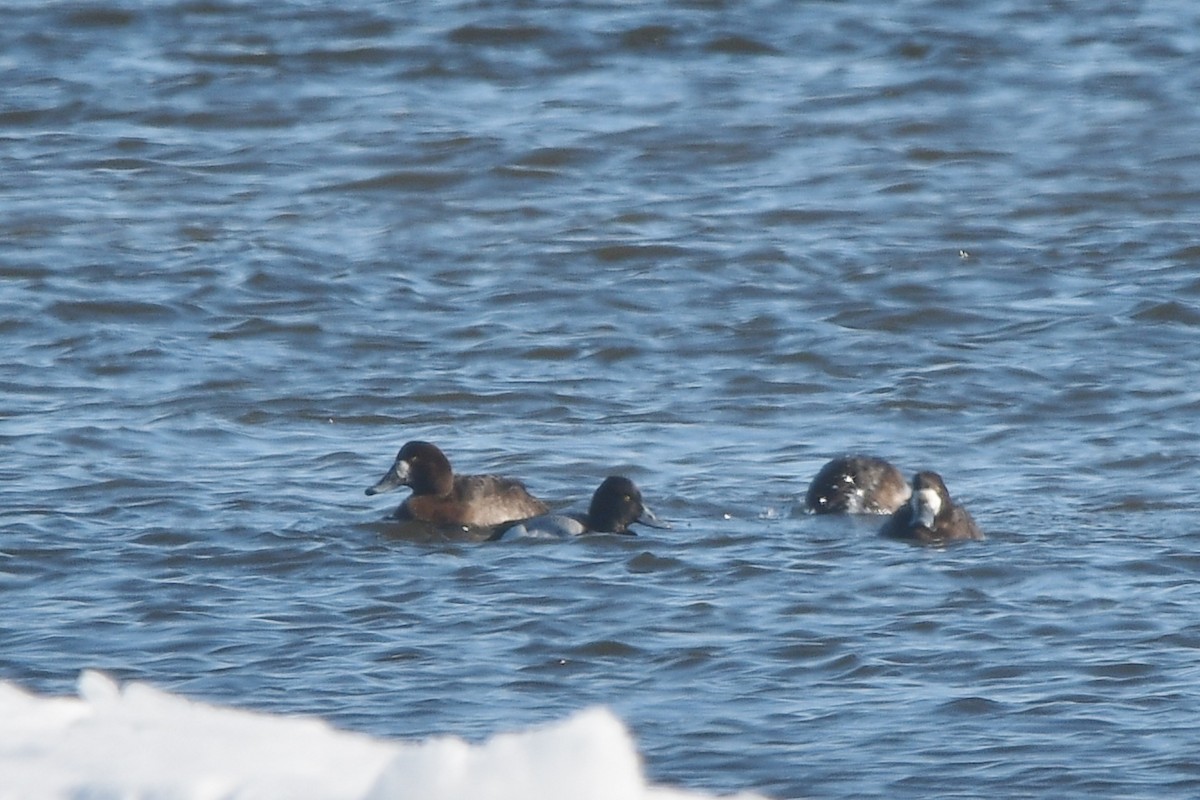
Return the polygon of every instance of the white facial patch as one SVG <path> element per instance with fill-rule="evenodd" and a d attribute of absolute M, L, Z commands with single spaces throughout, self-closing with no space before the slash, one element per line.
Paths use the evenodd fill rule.
<path fill-rule="evenodd" d="M 911 504 L 914 518 L 927 528 L 932 528 L 935 518 L 942 508 L 942 501 L 935 489 L 925 488 L 914 492 L 911 498 Z"/>
<path fill-rule="evenodd" d="M 398 460 L 394 465 L 395 474 L 397 479 L 402 482 L 409 480 L 411 469 L 409 462 Z"/>

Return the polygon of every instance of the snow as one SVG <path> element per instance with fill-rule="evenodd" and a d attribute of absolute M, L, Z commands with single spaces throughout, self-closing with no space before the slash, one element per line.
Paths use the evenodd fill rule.
<path fill-rule="evenodd" d="M 554 725 L 522 732 L 500 734 L 477 746 L 452 736 L 415 743 L 399 742 L 339 730 L 316 718 L 261 714 L 192 701 L 137 682 L 121 686 L 98 672 L 84 672 L 79 679 L 79 698 L 36 696 L 10 683 L 0 682 L 0 800 L 55 798 L 186 800 L 503 800 L 693 800 L 704 795 L 647 784 L 633 739 L 621 721 L 605 708 L 586 709 Z"/>

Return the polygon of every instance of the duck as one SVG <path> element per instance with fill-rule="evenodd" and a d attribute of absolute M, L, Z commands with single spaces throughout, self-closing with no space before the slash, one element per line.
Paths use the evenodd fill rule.
<path fill-rule="evenodd" d="M 900 470 L 885 459 L 867 455 L 848 455 L 833 459 L 824 465 L 810 483 L 805 499 L 807 509 L 813 514 L 890 514 L 903 506 L 909 499 L 911 492 L 908 481 Z"/>
<path fill-rule="evenodd" d="M 436 445 L 423 441 L 409 441 L 400 449 L 392 466 L 376 484 L 364 491 L 369 497 L 408 485 L 412 492 L 391 515 L 401 521 L 417 521 L 431 524 L 491 528 L 513 520 L 525 519 L 547 513 L 550 506 L 529 493 L 524 484 L 516 479 L 487 474 L 481 475 L 455 475 L 448 459 Z"/>
<path fill-rule="evenodd" d="M 592 533 L 608 533 L 633 536 L 637 534 L 628 527 L 635 522 L 651 527 L 669 529 L 670 524 L 659 519 L 644 502 L 640 490 L 632 480 L 623 476 L 607 476 L 593 494 L 588 511 L 583 514 L 546 514 L 502 525 L 489 537 L 492 541 L 522 538 L 547 538 L 564 539 Z"/>
<path fill-rule="evenodd" d="M 920 471 L 913 476 L 910 501 L 897 509 L 881 528 L 881 533 L 886 536 L 927 544 L 942 544 L 954 541 L 981 540 L 985 538 L 981 530 L 967 510 L 953 501 L 942 478 L 938 473 L 930 471 Z"/>

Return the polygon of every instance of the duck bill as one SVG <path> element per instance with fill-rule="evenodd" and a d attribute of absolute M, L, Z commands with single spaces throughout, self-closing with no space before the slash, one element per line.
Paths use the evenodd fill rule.
<path fill-rule="evenodd" d="M 660 519 L 654 513 L 649 507 L 643 505 L 642 512 L 639 516 L 636 521 L 649 527 L 661 529 L 671 529 L 672 527 L 670 523 Z"/>
<path fill-rule="evenodd" d="M 391 491 L 408 484 L 408 466 L 406 462 L 398 461 L 392 467 L 376 484 L 365 490 L 365 494 L 370 496 Z"/>

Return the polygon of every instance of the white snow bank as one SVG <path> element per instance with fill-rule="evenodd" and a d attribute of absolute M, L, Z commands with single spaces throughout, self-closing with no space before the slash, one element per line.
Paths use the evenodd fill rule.
<path fill-rule="evenodd" d="M 268 715 L 198 703 L 135 682 L 122 687 L 97 672 L 82 673 L 78 698 L 39 697 L 0 681 L 0 799 L 79 798 L 179 800 L 339 800 L 567 800 L 682 800 L 702 795 L 647 785 L 633 741 L 623 724 L 605 708 L 588 709 L 552 726 L 519 733 L 498 735 L 478 747 L 449 736 L 418 743 L 402 743 L 341 731 L 318 719 Z"/>

